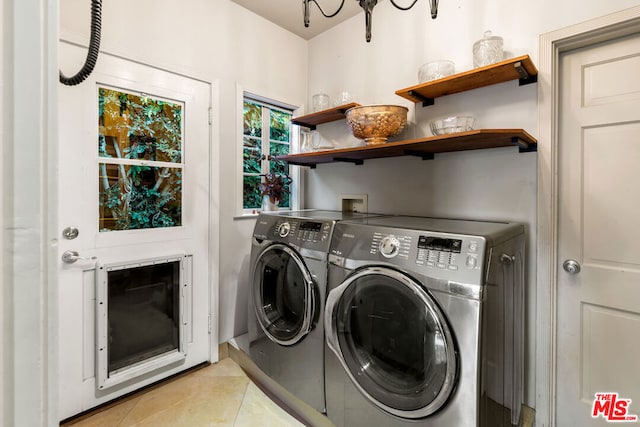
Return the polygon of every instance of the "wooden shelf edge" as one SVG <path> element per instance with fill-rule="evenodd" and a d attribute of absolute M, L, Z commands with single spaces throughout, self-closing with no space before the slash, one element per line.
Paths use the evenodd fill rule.
<path fill-rule="evenodd" d="M 395 91 L 397 95 L 415 103 L 422 102 L 426 105 L 432 105 L 434 99 L 440 97 L 513 80 L 520 80 L 520 85 L 537 81 L 538 72 L 529 55 L 524 55 L 505 60 L 491 65 L 476 68 L 439 79 Z"/>
<path fill-rule="evenodd" d="M 520 152 L 526 152 L 537 151 L 537 140 L 523 129 L 481 129 L 465 132 L 407 140 L 390 142 L 385 144 L 369 146 L 364 146 L 280 156 L 276 157 L 293 165 L 314 167 L 318 164 L 336 162 L 348 162 L 359 164 L 368 159 L 404 156 L 418 156 L 424 159 L 432 159 L 434 154 L 438 153 L 513 146 L 517 146 Z"/>
<path fill-rule="evenodd" d="M 318 125 L 334 121 L 340 120 L 345 118 L 345 114 L 348 109 L 359 106 L 361 105 L 357 103 L 349 103 L 347 104 L 341 105 L 328 109 L 292 118 L 291 123 L 313 129 Z"/>

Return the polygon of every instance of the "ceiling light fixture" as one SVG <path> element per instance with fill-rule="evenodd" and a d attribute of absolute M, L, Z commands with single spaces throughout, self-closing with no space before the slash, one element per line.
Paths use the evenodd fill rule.
<path fill-rule="evenodd" d="M 360 7 L 365 11 L 366 37 L 366 41 L 370 43 L 371 37 L 372 13 L 373 9 L 378 2 L 378 0 L 358 0 Z M 337 15 L 343 8 L 345 0 L 341 0 L 340 6 L 338 8 L 334 13 L 329 14 L 325 13 L 317 0 L 303 0 L 304 26 L 309 28 L 310 22 L 310 15 L 309 4 L 314 2 L 324 17 L 331 18 Z M 431 15 L 432 19 L 437 18 L 438 0 L 430 0 Z M 416 4 L 417 0 L 415 0 L 408 6 L 404 7 L 397 4 L 394 0 L 390 0 L 394 7 L 401 10 L 409 10 Z"/>

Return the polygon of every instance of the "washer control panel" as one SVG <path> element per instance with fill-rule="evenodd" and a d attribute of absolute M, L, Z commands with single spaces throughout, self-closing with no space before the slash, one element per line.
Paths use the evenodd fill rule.
<path fill-rule="evenodd" d="M 328 240 L 331 232 L 331 222 L 323 222 L 310 220 L 306 221 L 304 221 L 291 219 L 278 221 L 274 229 L 275 236 L 283 239 L 288 237 L 288 241 L 299 243 L 304 242 L 311 243 L 324 242 Z"/>

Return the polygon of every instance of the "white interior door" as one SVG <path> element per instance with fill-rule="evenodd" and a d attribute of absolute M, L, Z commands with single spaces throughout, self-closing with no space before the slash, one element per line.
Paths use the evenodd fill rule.
<path fill-rule="evenodd" d="M 209 113 L 212 87 L 208 84 L 120 58 L 102 54 L 92 75 L 79 86 L 60 86 L 59 210 L 60 226 L 59 253 L 74 251 L 84 258 L 72 263 L 59 262 L 59 352 L 60 419 L 63 419 L 209 359 L 210 351 L 209 329 L 210 299 L 209 257 L 210 189 L 210 144 Z M 96 270 L 96 263 L 124 263 L 177 255 L 190 257 L 192 284 L 186 297 L 188 307 L 180 312 L 187 324 L 185 342 L 186 359 L 106 390 L 98 390 L 96 386 Z M 137 160 L 120 152 L 100 155 L 99 150 L 99 110 L 99 88 L 132 94 L 141 99 L 158 99 L 180 106 L 182 143 L 179 165 L 169 163 L 159 155 L 153 158 L 159 180 L 175 175 L 181 189 L 173 194 L 180 214 L 172 213 L 173 225 L 154 228 L 135 227 L 116 231 L 104 231 L 116 226 L 104 221 L 105 209 L 100 209 L 99 195 L 108 175 L 126 176 L 127 171 Z M 59 55 L 62 69 L 71 68 L 83 61 L 86 50 L 61 42 Z M 78 230 L 77 237 L 62 235 L 67 226 Z M 115 163 L 110 172 L 105 172 L 105 156 Z M 116 119 L 121 120 L 127 115 L 120 113 Z M 131 178 L 124 187 L 133 185 Z M 127 208 L 132 210 L 133 199 Z M 161 216 L 152 216 L 152 222 Z"/>
<path fill-rule="evenodd" d="M 640 372 L 637 365 L 640 346 L 640 227 L 637 220 L 640 210 L 640 36 L 636 35 L 568 52 L 562 55 L 560 63 L 559 210 L 557 372 L 557 426 L 587 426 L 602 425 L 640 413 Z M 617 399 L 631 399 L 631 405 L 618 403 L 615 410 L 607 409 L 614 398 L 613 393 L 617 393 Z M 595 419 L 593 413 L 595 393 L 607 393 L 598 402 Z M 563 264 L 569 260 L 576 261 L 564 269 Z"/>

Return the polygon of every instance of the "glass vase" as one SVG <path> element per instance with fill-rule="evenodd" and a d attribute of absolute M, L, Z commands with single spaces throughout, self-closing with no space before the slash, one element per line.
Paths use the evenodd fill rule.
<path fill-rule="evenodd" d="M 262 206 L 262 210 L 265 211 L 276 211 L 278 210 L 279 200 L 277 200 L 274 202 L 272 202 L 269 196 L 265 195 L 264 197 L 263 195 Z"/>

